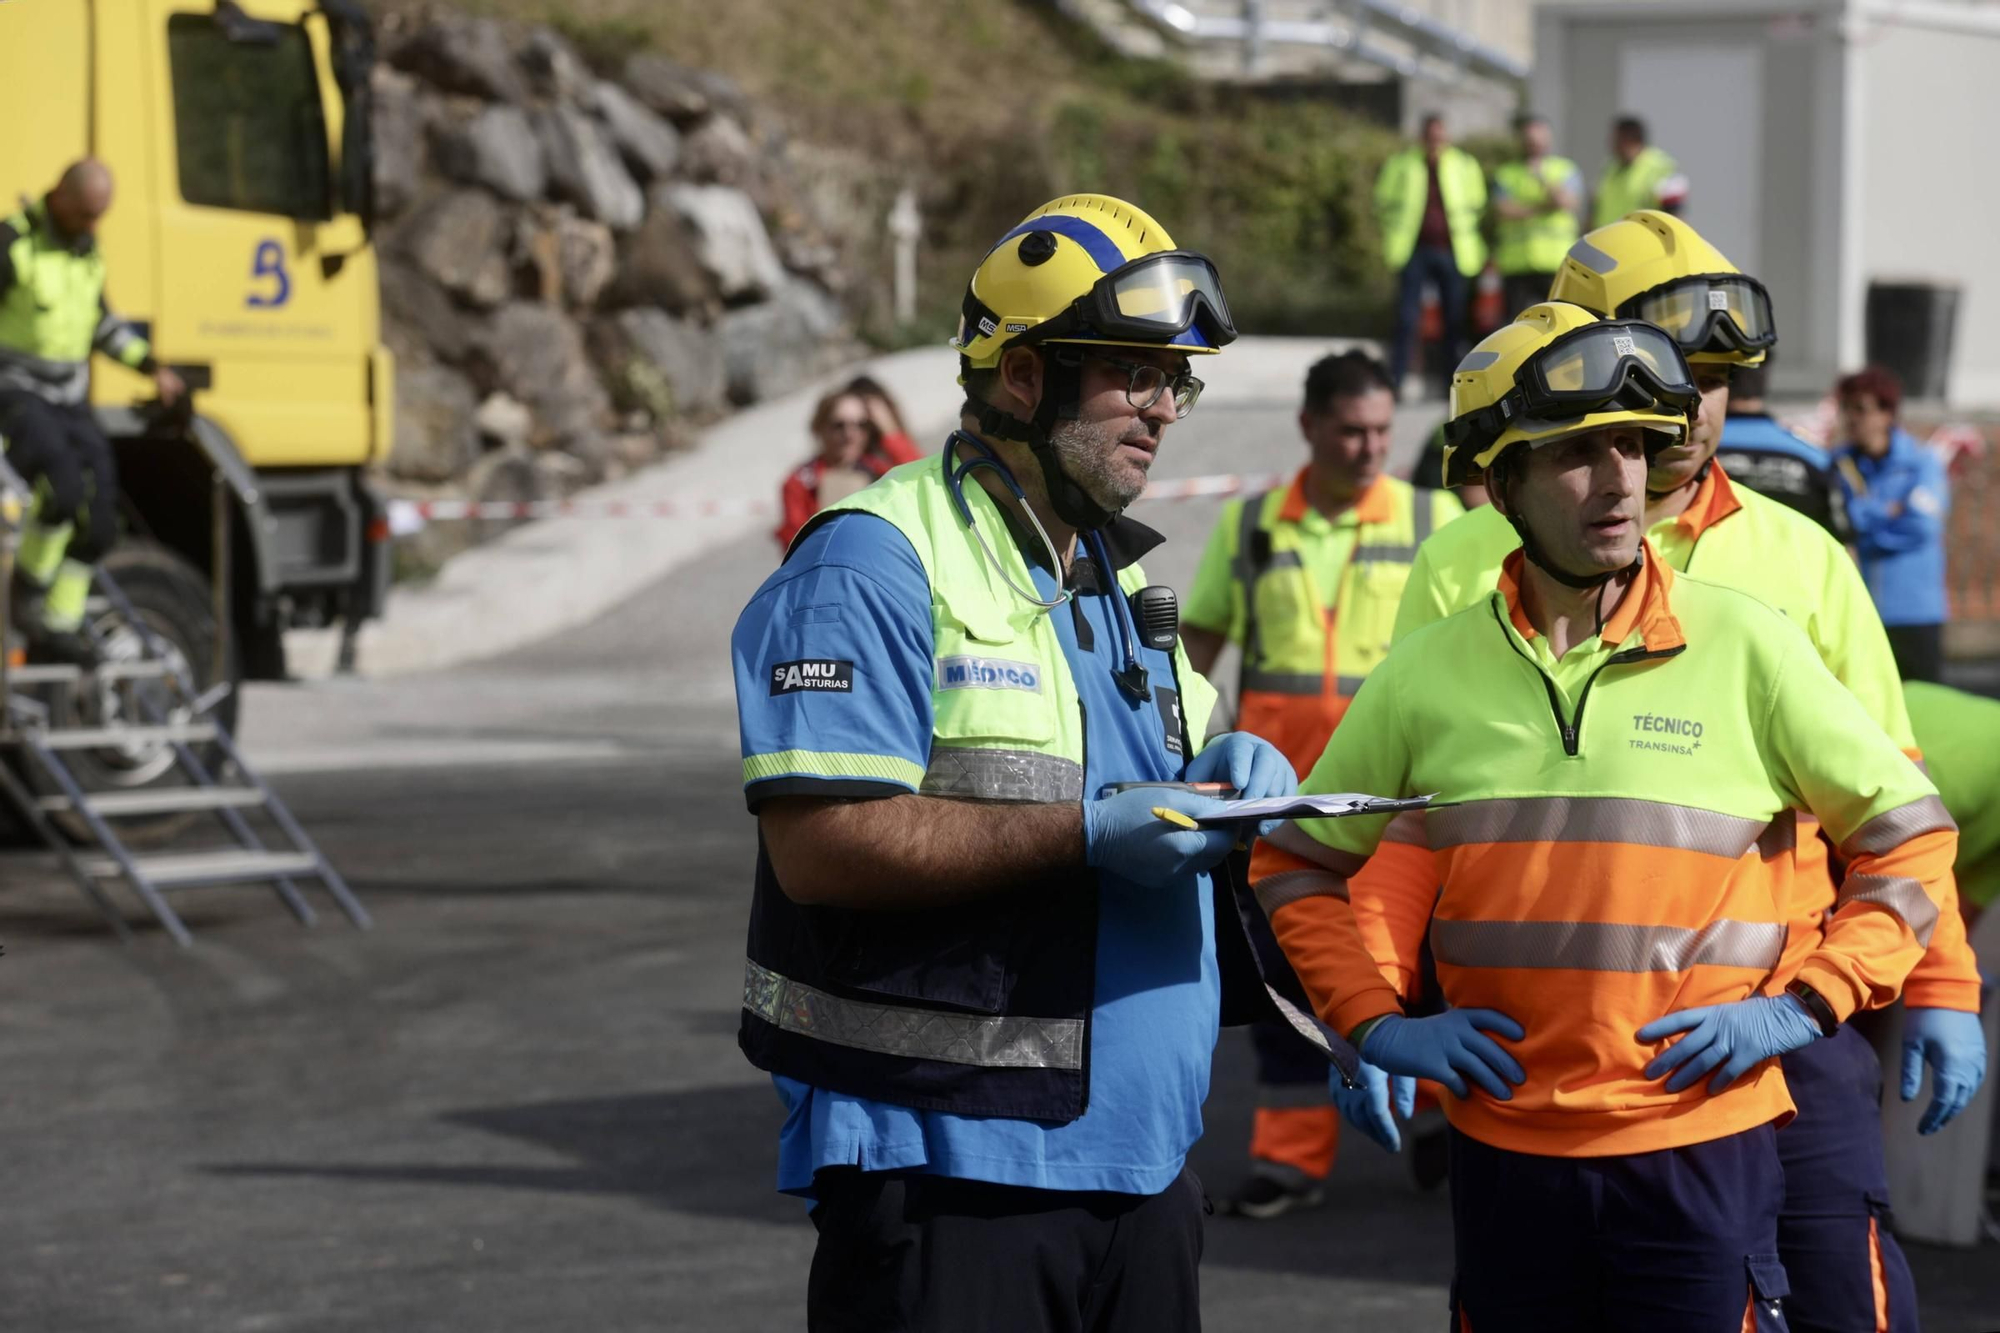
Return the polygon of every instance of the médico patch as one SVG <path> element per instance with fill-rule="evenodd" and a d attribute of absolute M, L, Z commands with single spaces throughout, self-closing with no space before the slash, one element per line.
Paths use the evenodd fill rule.
<path fill-rule="evenodd" d="M 967 689 L 1016 690 L 1041 694 L 1043 690 L 1043 670 L 1035 664 L 980 656 L 949 656 L 936 660 L 938 690 Z"/>

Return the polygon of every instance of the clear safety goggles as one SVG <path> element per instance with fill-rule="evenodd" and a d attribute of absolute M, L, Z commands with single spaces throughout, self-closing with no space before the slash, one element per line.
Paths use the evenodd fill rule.
<path fill-rule="evenodd" d="M 1605 410 L 1686 412 L 1700 399 L 1681 346 L 1664 329 L 1639 320 L 1620 319 L 1597 322 L 1562 335 L 1532 355 L 1517 372 L 1515 386 L 1494 404 L 1446 423 L 1446 440 L 1455 447 L 1480 448 L 1497 439 L 1511 427 L 1527 420 L 1570 421 Z"/>
<path fill-rule="evenodd" d="M 1625 302 L 1617 312 L 1620 317 L 1643 320 L 1663 327 L 1687 353 L 1718 352 L 1749 353 L 1771 348 L 1778 339 L 1768 291 L 1758 280 L 1742 274 L 1696 275 L 1664 283 Z"/>

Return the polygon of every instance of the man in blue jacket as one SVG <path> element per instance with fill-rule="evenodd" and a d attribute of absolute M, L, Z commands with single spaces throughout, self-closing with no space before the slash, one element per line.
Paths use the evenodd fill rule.
<path fill-rule="evenodd" d="M 1886 629 L 1903 680 L 1942 681 L 1942 629 L 1946 617 L 1944 530 L 1949 504 L 1948 482 L 1942 462 L 1896 423 L 1903 390 L 1899 379 L 1885 367 L 1871 366 L 1842 378 L 1836 386 L 1844 444 L 1834 452 L 1864 577 Z"/>
<path fill-rule="evenodd" d="M 1845 510 L 1845 494 L 1828 451 L 1793 433 L 1771 416 L 1765 402 L 1769 371 L 1768 358 L 1764 365 L 1736 367 L 1731 377 L 1729 403 L 1715 458 L 1731 480 L 1807 515 L 1844 544 L 1853 540 Z"/>

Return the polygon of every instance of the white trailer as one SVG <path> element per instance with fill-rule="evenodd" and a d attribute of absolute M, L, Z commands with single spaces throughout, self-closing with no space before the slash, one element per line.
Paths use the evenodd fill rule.
<path fill-rule="evenodd" d="M 2000 4 L 1945 0 L 1544 0 L 1537 6 L 1531 106 L 1550 117 L 1561 151 L 1578 159 L 1593 182 L 1603 167 L 1610 120 L 1627 111 L 1647 120 L 1653 141 L 1678 159 L 1693 184 L 1684 216 L 1771 289 L 1782 338 L 1773 374 L 1779 393 L 1816 395 L 1864 359 L 1864 297 L 1870 280 L 1930 280 L 1956 283 L 1962 288 L 1948 385 L 1955 406 L 2000 406 L 2000 252 L 1992 221 L 2000 212 L 2000 171 L 1993 166 L 1993 144 L 2000 131 Z"/>

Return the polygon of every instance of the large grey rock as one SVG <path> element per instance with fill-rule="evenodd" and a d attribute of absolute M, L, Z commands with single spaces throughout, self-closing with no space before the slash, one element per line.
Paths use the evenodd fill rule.
<path fill-rule="evenodd" d="M 520 55 L 520 63 L 538 92 L 545 97 L 560 101 L 574 101 L 587 92 L 593 80 L 587 66 L 568 41 L 550 29 L 538 26 L 527 38 Z"/>
<path fill-rule="evenodd" d="M 681 414 L 700 417 L 719 413 L 727 407 L 728 380 L 722 343 L 716 332 L 690 322 L 674 319 L 661 309 L 629 309 L 616 316 L 616 326 L 630 352 L 644 359 L 660 373 L 672 391 L 674 406 Z"/>
<path fill-rule="evenodd" d="M 629 58 L 623 72 L 623 84 L 643 103 L 679 124 L 690 124 L 718 109 L 741 112 L 747 107 L 741 88 L 731 79 L 719 73 L 689 68 L 659 55 L 644 53 Z"/>
<path fill-rule="evenodd" d="M 401 363 L 412 363 L 431 356 L 455 364 L 463 360 L 468 350 L 468 321 L 441 286 L 406 261 L 386 258 L 380 264 L 380 285 L 385 341 Z"/>
<path fill-rule="evenodd" d="M 678 184 L 665 187 L 659 196 L 689 224 L 696 235 L 698 256 L 725 300 L 736 301 L 767 296 L 777 292 L 786 278 L 759 212 L 747 193 L 727 186 Z"/>
<path fill-rule="evenodd" d="M 463 376 L 443 367 L 418 363 L 399 366 L 396 381 L 395 428 L 388 467 L 392 474 L 406 479 L 435 482 L 452 480 L 466 471 L 479 455 L 479 443 L 474 421 L 475 402 L 472 388 Z"/>
<path fill-rule="evenodd" d="M 545 446 L 588 436 L 610 417 L 610 402 L 586 355 L 578 327 L 560 310 L 539 303 L 516 301 L 502 306 L 474 335 L 472 354 L 479 388 L 486 393 L 505 392 L 528 406 L 535 416 L 534 443 Z"/>
<path fill-rule="evenodd" d="M 684 176 L 695 182 L 742 186 L 753 182 L 758 175 L 757 149 L 749 134 L 735 118 L 726 114 L 717 114 L 687 135 L 683 142 L 682 167 Z"/>
<path fill-rule="evenodd" d="M 507 257 L 510 228 L 500 205 L 486 192 L 474 189 L 458 189 L 441 196 L 414 216 L 405 237 L 408 254 L 420 269 L 445 288 L 477 306 L 493 306 L 506 298 L 511 290 Z"/>
<path fill-rule="evenodd" d="M 484 185 L 505 198 L 525 204 L 542 198 L 549 180 L 541 144 L 527 115 L 516 106 L 488 105 L 466 121 L 438 126 L 434 135 L 434 150 L 441 172 L 463 183 Z"/>
<path fill-rule="evenodd" d="M 845 351 L 844 316 L 831 296 L 804 279 L 787 278 L 772 301 L 726 311 L 716 328 L 722 344 L 730 400 L 742 406 L 799 388 Z"/>
<path fill-rule="evenodd" d="M 680 135 L 667 120 L 635 100 L 616 84 L 608 81 L 598 81 L 591 94 L 591 105 L 629 166 L 643 178 L 653 180 L 665 178 L 672 173 L 680 156 Z"/>
<path fill-rule="evenodd" d="M 498 101 L 518 103 L 526 99 L 527 91 L 499 25 L 491 19 L 440 16 L 427 23 L 393 51 L 391 62 L 443 91 L 470 94 Z"/>
<path fill-rule="evenodd" d="M 614 306 L 657 306 L 677 316 L 719 304 L 721 292 L 699 258 L 697 236 L 675 209 L 664 204 L 656 193 L 655 203 L 638 230 L 621 242 L 617 274 L 603 301 Z"/>
<path fill-rule="evenodd" d="M 581 211 L 619 231 L 628 231 L 640 224 L 646 200 L 604 132 L 589 117 L 569 107 L 549 107 L 536 110 L 534 121 L 556 195 L 575 204 Z"/>
<path fill-rule="evenodd" d="M 376 208 L 379 216 L 387 219 L 401 213 L 415 199 L 425 164 L 426 111 L 413 78 L 385 65 L 376 67 L 371 76 L 373 107 L 373 173 Z"/>

